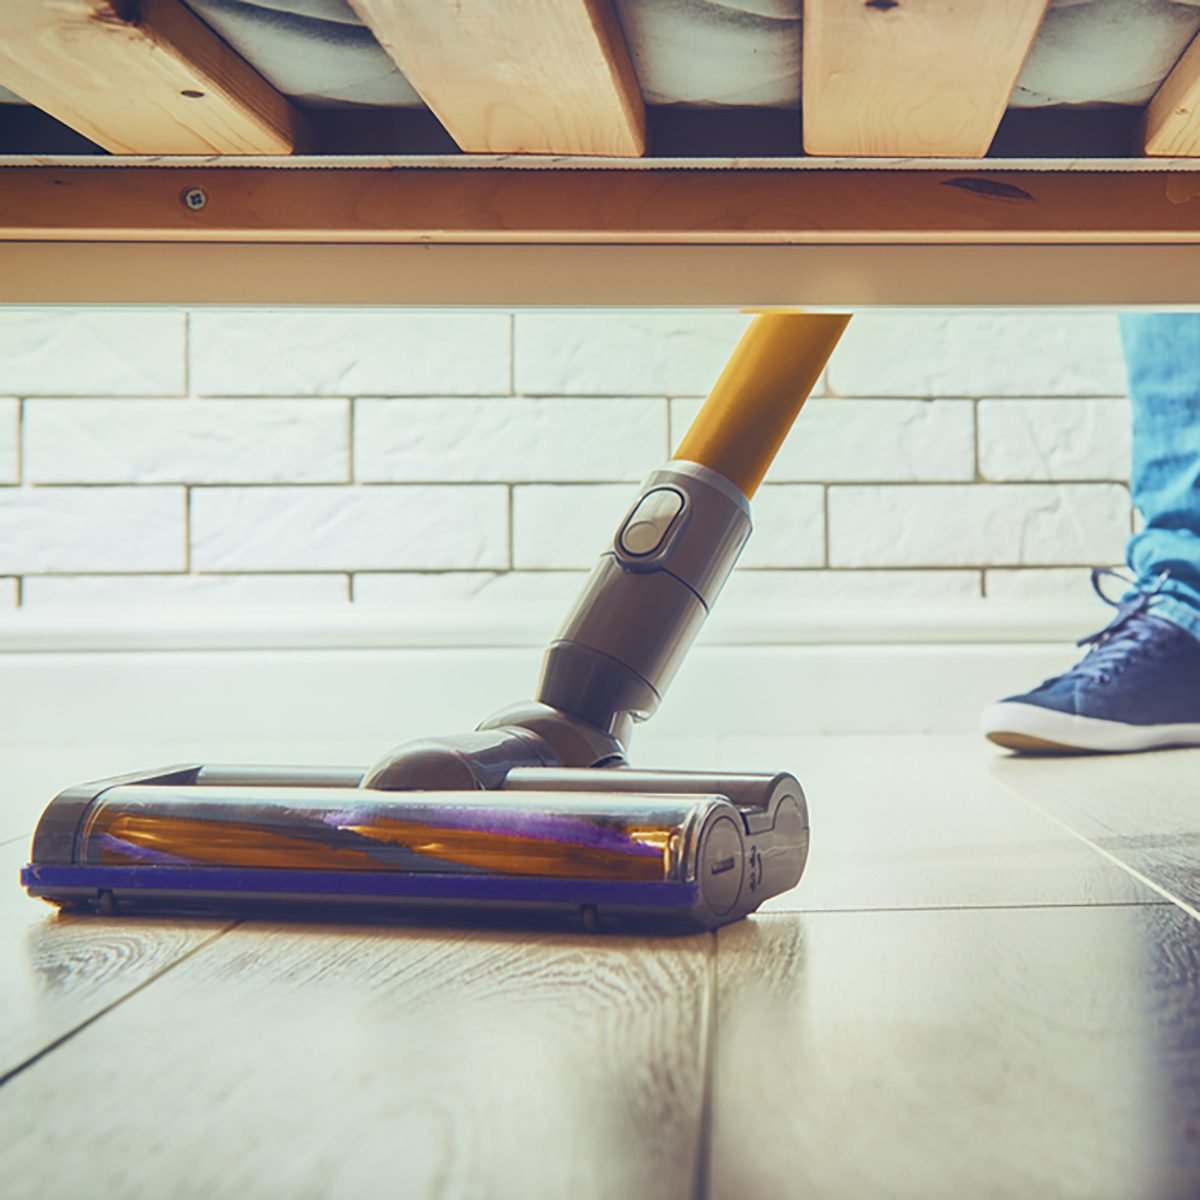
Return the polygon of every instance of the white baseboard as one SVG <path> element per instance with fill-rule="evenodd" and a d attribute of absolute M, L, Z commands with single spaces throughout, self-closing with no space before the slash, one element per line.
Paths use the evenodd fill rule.
<path fill-rule="evenodd" d="M 489 714 L 531 695 L 541 653 L 530 648 L 497 647 L 468 649 L 119 651 L 0 654 L 0 747 L 120 744 L 171 747 L 171 756 L 206 758 L 236 745 L 241 758 L 261 758 L 255 747 L 312 744 L 363 747 L 354 754 L 372 756 L 409 737 L 469 729 Z M 1076 653 L 1070 645 L 1010 644 L 902 645 L 898 644 L 697 647 L 673 684 L 659 713 L 635 734 L 639 761 L 681 744 L 725 737 L 805 733 L 959 731 L 974 729 L 982 707 L 1000 696 L 1025 689 L 1069 664 Z"/>
<path fill-rule="evenodd" d="M 261 758 L 260 747 L 344 746 L 357 762 L 410 737 L 470 729 L 487 715 L 531 695 L 543 648 L 556 627 L 560 613 L 443 610 L 435 614 L 338 611 L 279 614 L 261 611 L 233 616 L 16 613 L 0 622 L 0 747 L 135 745 L 200 759 L 214 755 Z M 1095 611 L 1010 609 L 982 602 L 950 609 L 923 608 L 715 614 L 653 720 L 637 730 L 634 748 L 638 761 L 662 760 L 715 739 L 812 733 L 963 731 L 974 729 L 981 709 L 998 697 L 1026 689 L 1069 664 L 1078 655 L 1070 640 L 1095 622 Z"/>
<path fill-rule="evenodd" d="M 165 613 L 153 610 L 16 610 L 0 617 L 0 653 L 143 651 L 424 649 L 544 647 L 562 622 L 562 608 L 535 606 L 505 608 L 483 603 L 459 603 L 428 609 L 390 610 L 374 606 L 251 608 L 211 612 L 185 607 Z M 738 605 L 717 607 L 702 632 L 698 645 L 709 647 L 912 644 L 1061 644 L 1096 626 L 1102 617 L 1095 606 L 1034 606 L 981 600 L 950 605 L 871 605 L 769 609 Z"/>

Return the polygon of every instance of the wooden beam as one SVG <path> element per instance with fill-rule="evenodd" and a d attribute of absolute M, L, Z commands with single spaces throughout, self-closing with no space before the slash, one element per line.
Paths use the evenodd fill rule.
<path fill-rule="evenodd" d="M 1147 156 L 1200 157 L 1200 35 L 1192 42 L 1158 89 L 1145 110 L 1141 125 L 1142 149 Z"/>
<path fill-rule="evenodd" d="M 114 154 L 289 154 L 295 149 L 298 116 L 288 102 L 177 0 L 1 0 L 0 5 L 0 83 Z"/>
<path fill-rule="evenodd" d="M 560 170 L 213 167 L 111 167 L 0 167 L 0 238 L 42 240 L 574 244 L 797 244 L 1200 243 L 1200 172 L 1101 172 L 884 170 Z"/>
<path fill-rule="evenodd" d="M 806 152 L 815 155 L 982 157 L 988 149 L 1047 6 L 1045 0 L 803 0 L 803 141 Z"/>
<path fill-rule="evenodd" d="M 423 0 L 351 0 L 351 4 L 461 148 L 470 152 L 639 156 L 645 152 L 645 119 L 641 94 L 611 0 L 458 0 L 453 4 Z"/>
<path fill-rule="evenodd" d="M 789 245 L 620 245 L 353 244 L 82 241 L 0 241 L 0 304 L 296 306 L 478 306 L 562 308 L 723 306 L 729 308 L 810 307 L 852 312 L 874 307 L 1081 306 L 1086 308 L 1181 307 L 1200 312 L 1200 244 Z"/>

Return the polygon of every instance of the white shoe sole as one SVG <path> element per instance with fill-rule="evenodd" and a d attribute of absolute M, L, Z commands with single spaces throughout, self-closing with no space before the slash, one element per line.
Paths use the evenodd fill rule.
<path fill-rule="evenodd" d="M 1136 725 L 1063 713 L 1033 705 L 1016 702 L 1001 702 L 992 705 L 983 712 L 980 731 L 992 742 L 1006 748 L 1019 751 L 1132 752 L 1171 747 L 1200 745 L 1200 724 L 1190 723 L 1154 725 Z"/>

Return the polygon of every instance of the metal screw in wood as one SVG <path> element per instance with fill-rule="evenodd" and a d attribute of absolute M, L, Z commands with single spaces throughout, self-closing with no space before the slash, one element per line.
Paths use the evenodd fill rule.
<path fill-rule="evenodd" d="M 182 201 L 185 207 L 192 211 L 200 211 L 206 206 L 208 199 L 206 192 L 202 189 L 198 188 L 189 188 L 182 193 Z"/>

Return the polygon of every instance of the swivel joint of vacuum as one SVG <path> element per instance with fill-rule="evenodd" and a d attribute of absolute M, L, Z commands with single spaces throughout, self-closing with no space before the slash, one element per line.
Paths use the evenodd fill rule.
<path fill-rule="evenodd" d="M 655 711 L 733 567 L 751 531 L 749 504 L 743 492 L 718 473 L 698 463 L 675 460 L 649 476 L 600 558 L 582 594 L 544 657 L 537 701 L 613 731 L 624 716 L 643 721 Z"/>

